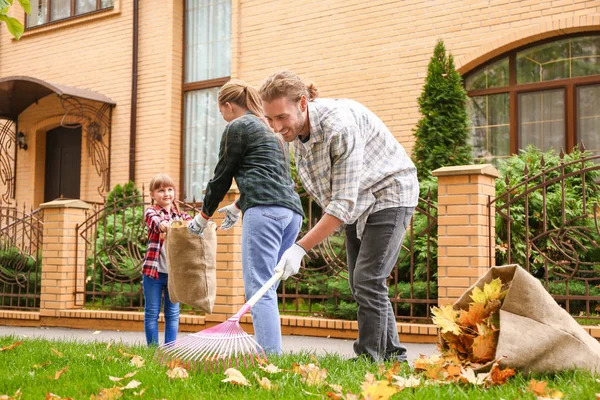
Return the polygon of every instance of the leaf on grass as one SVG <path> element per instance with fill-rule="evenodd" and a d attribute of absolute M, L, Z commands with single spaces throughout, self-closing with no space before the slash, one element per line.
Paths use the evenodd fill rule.
<path fill-rule="evenodd" d="M 122 380 L 123 378 L 116 377 L 110 376 L 109 375 L 109 379 L 114 382 L 118 382 Z"/>
<path fill-rule="evenodd" d="M 486 381 L 488 374 L 484 373 L 476 374 L 474 370 L 471 368 L 465 368 L 467 369 L 462 369 L 462 371 L 460 377 L 462 381 L 466 383 L 470 383 L 476 385 L 484 385 Z"/>
<path fill-rule="evenodd" d="M 539 400 L 550 399 L 562 399 L 565 395 L 561 392 L 547 387 L 547 382 L 543 381 L 537 381 L 533 378 L 529 383 L 527 390 L 537 396 Z"/>
<path fill-rule="evenodd" d="M 0 400 L 20 400 L 22 395 L 21 390 L 20 388 L 19 388 L 12 397 L 8 395 L 0 395 Z"/>
<path fill-rule="evenodd" d="M 57 350 L 53 348 L 51 348 L 51 351 L 57 356 L 60 358 L 64 357 L 63 356 L 63 354 Z"/>
<path fill-rule="evenodd" d="M 273 385 L 269 379 L 265 377 L 259 377 L 258 374 L 254 373 L 254 376 L 258 383 L 263 389 L 268 390 L 273 390 L 278 388 L 278 386 L 277 385 Z"/>
<path fill-rule="evenodd" d="M 67 365 L 66 367 L 60 370 L 55 373 L 54 380 L 58 380 L 61 376 L 63 374 L 68 371 L 69 367 Z"/>
<path fill-rule="evenodd" d="M 391 383 L 394 378 L 394 376 L 398 375 L 401 369 L 402 369 L 401 364 L 401 363 L 397 361 L 393 365 L 393 366 L 385 371 L 385 378 Z"/>
<path fill-rule="evenodd" d="M 17 347 L 21 345 L 24 342 L 20 341 L 17 341 L 19 342 L 15 342 L 10 345 L 3 347 L 0 348 L 0 352 L 4 351 L 8 351 L 12 350 Z"/>
<path fill-rule="evenodd" d="M 122 387 L 121 390 L 134 389 L 141 385 L 141 382 L 140 382 L 136 380 L 131 380 L 127 385 Z M 186 372 L 187 374 L 187 371 Z"/>
<path fill-rule="evenodd" d="M 45 400 L 51 400 L 55 399 L 60 400 L 73 400 L 73 399 L 69 397 L 70 398 L 62 398 L 61 396 L 51 393 L 46 393 Z"/>
<path fill-rule="evenodd" d="M 492 385 L 501 385 L 505 384 L 510 377 L 516 374 L 515 370 L 511 368 L 506 368 L 501 370 L 497 360 L 493 365 L 490 371 L 488 379 Z"/>
<path fill-rule="evenodd" d="M 454 310 L 452 305 L 446 305 L 439 308 L 434 306 L 432 307 L 433 321 L 441 330 L 442 333 L 450 332 L 456 335 L 460 335 L 462 333 L 460 328 L 456 321 L 458 316 L 458 311 Z"/>
<path fill-rule="evenodd" d="M 183 362 L 179 359 L 175 359 L 170 361 L 169 361 L 165 364 L 168 368 L 172 369 L 177 367 L 187 369 L 185 370 L 190 370 L 191 366 L 189 362 Z"/>
<path fill-rule="evenodd" d="M 42 364 L 34 364 L 33 367 L 35 369 L 43 368 L 47 366 L 52 364 L 53 363 L 49 361 L 47 362 L 46 362 Z"/>
<path fill-rule="evenodd" d="M 282 370 L 273 364 L 269 364 L 265 366 L 262 364 L 260 364 L 258 365 L 259 369 L 260 369 L 270 374 L 283 372 L 283 370 Z"/>
<path fill-rule="evenodd" d="M 229 382 L 233 384 L 236 384 L 246 386 L 250 386 L 249 382 L 243 375 L 240 371 L 234 368 L 229 368 L 224 372 L 226 376 L 227 374 L 227 378 L 222 380 L 222 382 Z"/>
<path fill-rule="evenodd" d="M 97 357 L 93 354 L 91 353 L 89 353 L 87 354 L 85 355 L 89 357 L 93 360 L 97 359 L 95 358 Z"/>
<path fill-rule="evenodd" d="M 128 373 L 121 378 L 117 377 L 109 376 L 109 378 L 111 381 L 118 382 L 124 379 L 130 378 L 136 375 L 138 371 L 133 371 L 135 372 Z"/>
<path fill-rule="evenodd" d="M 146 389 L 145 387 L 144 389 L 143 389 L 139 392 L 133 392 L 133 395 L 136 396 L 142 397 Z"/>
<path fill-rule="evenodd" d="M 399 387 L 401 389 L 407 388 L 418 387 L 421 385 L 421 380 L 417 377 L 412 375 L 407 378 L 405 378 L 401 376 L 393 376 L 394 380 L 396 381 L 392 383 L 392 384 Z"/>
<path fill-rule="evenodd" d="M 131 372 L 124 375 L 124 378 L 128 378 L 132 377 L 136 375 L 138 371 L 133 371 L 135 372 Z"/>
<path fill-rule="evenodd" d="M 111 348 L 112 344 L 112 342 L 109 342 L 107 345 L 105 350 L 107 351 Z"/>
<path fill-rule="evenodd" d="M 131 358 L 130 363 L 133 365 L 138 368 L 140 368 L 144 366 L 145 361 L 142 357 L 135 355 Z"/>
<path fill-rule="evenodd" d="M 172 369 L 170 369 L 166 372 L 167 376 L 171 379 L 186 379 L 190 376 L 189 375 L 186 369 L 180 367 L 176 367 Z"/>
<path fill-rule="evenodd" d="M 314 386 L 322 384 L 327 376 L 327 369 L 324 368 L 322 369 L 318 366 L 312 363 L 304 365 L 293 364 L 293 371 L 303 376 L 301 380 L 310 386 Z"/>
<path fill-rule="evenodd" d="M 387 380 L 380 380 L 373 383 L 368 382 L 364 382 L 361 386 L 362 390 L 362 395 L 365 400 L 387 400 L 392 396 L 400 391 L 400 388 L 395 386 L 391 386 Z"/>
<path fill-rule="evenodd" d="M 106 389 L 101 389 L 98 395 L 93 394 L 90 396 L 90 400 L 113 400 L 122 397 L 122 392 L 120 387 L 112 387 L 114 388 Z"/>
<path fill-rule="evenodd" d="M 483 321 L 489 314 L 487 313 L 484 305 L 479 303 L 473 303 L 469 305 L 469 310 L 460 310 L 459 315 L 457 320 L 458 324 L 464 326 L 468 326 L 475 327 L 483 322 Z"/>
<path fill-rule="evenodd" d="M 491 360 L 495 359 L 495 355 L 497 343 L 497 331 L 494 331 L 482 336 L 477 336 L 473 341 L 472 349 L 473 361 L 484 363 Z"/>

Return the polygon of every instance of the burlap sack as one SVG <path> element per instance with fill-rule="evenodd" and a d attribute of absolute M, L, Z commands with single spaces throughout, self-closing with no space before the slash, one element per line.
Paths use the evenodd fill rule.
<path fill-rule="evenodd" d="M 202 236 L 193 235 L 187 230 L 187 221 L 172 221 L 165 240 L 166 252 L 169 273 L 168 284 L 169 295 L 172 302 L 182 302 L 207 313 L 211 313 L 216 297 L 216 249 L 217 245 L 216 232 L 216 225 L 210 221 Z"/>
<path fill-rule="evenodd" d="M 495 359 L 506 356 L 499 364 L 503 367 L 511 367 L 527 373 L 534 372 L 554 372 L 576 368 L 581 368 L 600 373 L 600 343 L 589 334 L 561 307 L 555 301 L 538 280 L 518 265 L 508 265 L 492 268 L 472 287 L 466 291 L 454 305 L 454 309 L 468 309 L 468 304 L 472 301 L 470 295 L 474 287 L 482 288 L 486 284 L 499 277 L 504 283 L 512 282 L 500 311 L 500 330 Z"/>

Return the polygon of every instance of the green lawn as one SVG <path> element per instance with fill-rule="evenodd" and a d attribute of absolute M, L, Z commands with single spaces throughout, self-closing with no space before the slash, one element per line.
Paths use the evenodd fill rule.
<path fill-rule="evenodd" d="M 211 373 L 191 372 L 187 379 L 170 379 L 166 373 L 168 369 L 151 361 L 155 350 L 140 346 L 127 346 L 114 343 L 107 349 L 107 343 L 91 343 L 50 341 L 42 339 L 24 339 L 6 336 L 0 338 L 0 348 L 6 347 L 18 341 L 23 341 L 22 345 L 0 352 L 0 399 L 4 395 L 13 396 L 20 388 L 22 400 L 46 399 L 48 392 L 60 397 L 55 398 L 90 399 L 90 395 L 99 396 L 101 390 L 126 385 L 133 380 L 142 383 L 136 388 L 121 391 L 122 399 L 138 398 L 143 389 L 142 399 L 293 399 L 303 398 L 318 399 L 328 399 L 327 392 L 335 391 L 326 384 L 311 386 L 304 382 L 301 375 L 293 371 L 293 364 L 305 365 L 315 363 L 328 370 L 323 382 L 341 386 L 344 396 L 350 392 L 361 398 L 361 386 L 367 372 L 374 374 L 376 379 L 386 379 L 379 371 L 378 365 L 365 362 L 352 362 L 333 355 L 315 357 L 310 354 L 287 354 L 281 357 L 270 357 L 269 362 L 286 371 L 270 374 L 257 368 L 239 369 L 250 382 L 250 387 L 221 382 L 226 378 L 225 373 Z M 394 395 L 393 399 L 536 399 L 535 395 L 527 391 L 529 381 L 533 378 L 547 382 L 550 387 L 564 393 L 564 399 L 595 400 L 600 388 L 598 377 L 583 371 L 570 371 L 555 375 L 516 376 L 509 379 L 508 384 L 484 389 L 468 384 L 437 384 L 406 389 Z M 270 391 L 262 388 L 258 383 L 255 374 L 259 379 L 265 377 L 279 388 Z M 142 366 L 134 366 L 131 362 L 131 353 L 137 355 L 146 360 Z M 417 373 L 406 365 L 397 374 L 406 377 Z M 133 376 L 114 383 L 108 376 L 120 378 L 134 372 Z M 56 379 L 57 372 L 69 368 Z"/>

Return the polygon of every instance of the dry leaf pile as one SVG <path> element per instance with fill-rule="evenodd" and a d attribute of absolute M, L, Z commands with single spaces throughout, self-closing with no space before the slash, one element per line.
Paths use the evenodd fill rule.
<path fill-rule="evenodd" d="M 475 287 L 472 292 L 468 310 L 455 310 L 452 305 L 432 308 L 433 322 L 440 328 L 442 341 L 441 350 L 444 359 L 459 365 L 469 365 L 476 368 L 495 360 L 500 326 L 499 313 L 500 308 L 509 288 L 509 284 L 504 284 L 497 278 L 484 285 L 483 289 Z"/>

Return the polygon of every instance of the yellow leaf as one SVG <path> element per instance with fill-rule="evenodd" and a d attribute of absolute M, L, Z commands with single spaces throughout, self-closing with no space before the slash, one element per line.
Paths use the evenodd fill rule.
<path fill-rule="evenodd" d="M 273 385 L 269 379 L 265 377 L 260 378 L 255 372 L 254 376 L 258 383 L 262 388 L 266 390 L 270 390 L 277 389 L 277 385 Z"/>
<path fill-rule="evenodd" d="M 499 277 L 488 283 L 484 284 L 483 290 L 478 287 L 475 287 L 472 292 L 471 297 L 474 303 L 479 304 L 486 305 L 487 301 L 500 300 L 506 295 L 506 291 L 502 293 L 502 282 Z"/>
<path fill-rule="evenodd" d="M 462 369 L 460 377 L 464 382 L 469 383 L 476 385 L 483 385 L 485 382 L 488 375 L 488 374 L 483 373 L 477 374 L 475 372 L 472 368 L 465 368 L 467 369 Z"/>
<path fill-rule="evenodd" d="M 139 356 L 136 355 L 131 358 L 130 363 L 136 367 L 139 368 L 143 367 L 145 362 L 143 358 Z"/>
<path fill-rule="evenodd" d="M 106 389 L 101 389 L 101 390 L 98 395 L 91 394 L 90 399 L 91 400 L 114 400 L 119 398 L 122 397 L 121 387 L 112 387 L 114 388 Z"/>
<path fill-rule="evenodd" d="M 176 367 L 172 369 L 170 369 L 166 372 L 167 376 L 171 379 L 185 379 L 189 377 L 189 375 L 186 369 L 180 367 Z"/>
<path fill-rule="evenodd" d="M 312 363 L 305 365 L 300 365 L 294 364 L 293 366 L 294 372 L 299 373 L 302 377 L 302 381 L 311 386 L 319 385 L 322 384 L 327 376 L 327 369 L 322 369 L 316 365 Z"/>
<path fill-rule="evenodd" d="M 131 380 L 127 385 L 122 387 L 121 390 L 130 389 L 134 389 L 141 385 L 141 382 L 135 380 Z M 186 372 L 187 374 L 187 371 Z"/>
<path fill-rule="evenodd" d="M 457 321 L 458 313 L 457 311 L 453 309 L 452 305 L 446 305 L 439 308 L 434 306 L 432 308 L 433 318 L 433 322 L 440 328 L 442 333 L 450 332 L 456 335 L 460 335 L 462 333 L 460 328 L 456 321 Z"/>
<path fill-rule="evenodd" d="M 63 354 L 57 350 L 52 348 L 51 351 L 55 353 L 59 358 L 62 358 L 63 356 Z"/>
<path fill-rule="evenodd" d="M 421 382 L 420 378 L 411 375 L 407 378 L 405 378 L 401 376 L 393 376 L 394 380 L 393 385 L 397 386 L 401 389 L 421 386 Z"/>
<path fill-rule="evenodd" d="M 365 400 L 387 400 L 392 396 L 400 391 L 399 387 L 391 386 L 387 380 L 381 380 L 374 383 L 363 382 L 361 386 L 362 390 L 362 395 Z"/>
<path fill-rule="evenodd" d="M 277 373 L 284 371 L 272 364 L 269 364 L 265 366 L 262 364 L 258 366 L 259 368 L 260 369 L 270 374 Z"/>
<path fill-rule="evenodd" d="M 23 343 L 22 341 L 18 341 L 11 344 L 11 345 L 0 348 L 0 352 L 3 351 L 8 351 L 12 350 L 17 347 L 21 345 Z"/>
<path fill-rule="evenodd" d="M 69 367 L 67 365 L 66 367 L 56 372 L 55 375 L 54 379 L 57 380 L 59 379 L 61 375 L 68 371 Z"/>
<path fill-rule="evenodd" d="M 250 384 L 240 371 L 234 368 L 229 368 L 224 372 L 227 377 L 227 378 L 222 380 L 222 382 L 229 382 L 233 384 L 236 384 L 246 386 L 250 386 Z"/>

